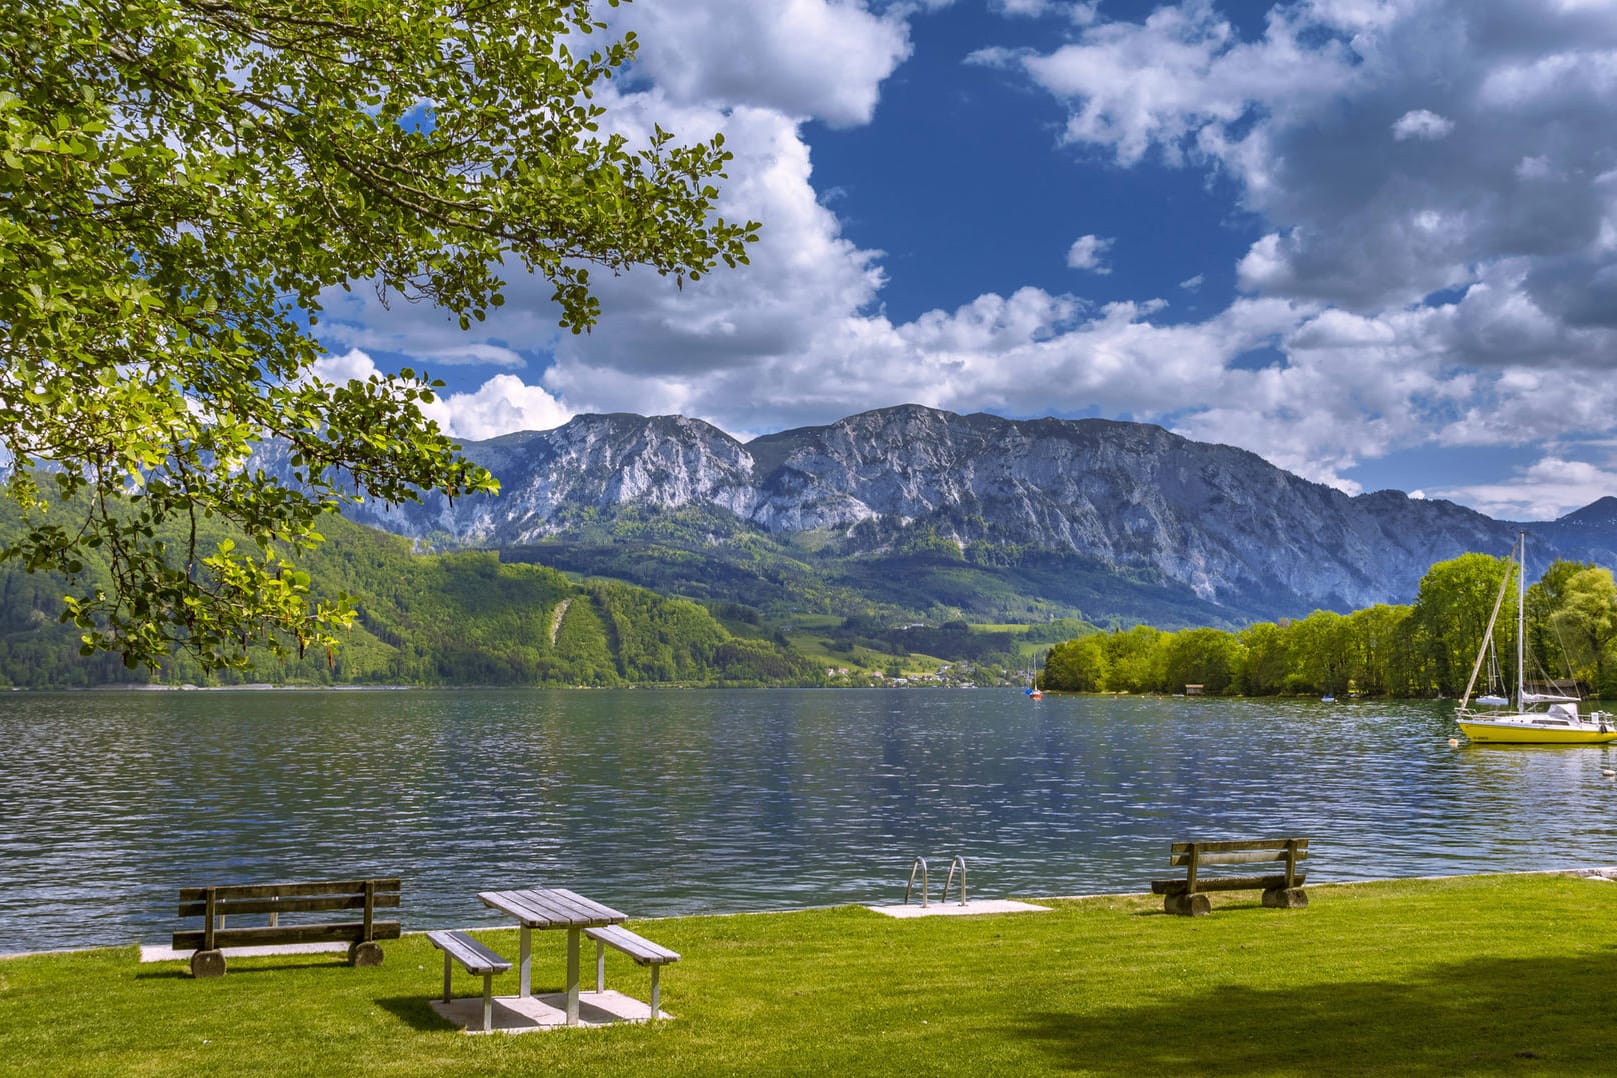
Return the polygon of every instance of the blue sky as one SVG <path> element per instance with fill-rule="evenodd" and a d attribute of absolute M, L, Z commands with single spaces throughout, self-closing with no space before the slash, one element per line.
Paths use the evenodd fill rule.
<path fill-rule="evenodd" d="M 1458 501 L 1498 517 L 1545 520 L 1617 491 L 1617 7 L 1608 0 L 1308 0 L 1287 4 L 1194 0 L 1164 5 L 1108 0 L 638 0 L 603 15 L 642 40 L 637 66 L 605 96 L 612 126 L 634 137 L 654 121 L 695 137 L 722 130 L 736 157 L 724 186 L 724 214 L 765 224 L 750 266 L 679 289 L 645 271 L 602 282 L 603 321 L 588 337 L 559 336 L 543 282 L 512 281 L 506 308 L 468 335 L 428 308 L 377 305 L 365 289 L 332 297 L 323 325 L 331 375 L 422 366 L 449 385 L 433 416 L 462 439 L 554 426 L 583 411 L 695 415 L 741 437 L 907 402 L 1014 417 L 1109 417 L 1158 423 L 1188 437 L 1241 446 L 1301 475 L 1352 492 L 1391 488 Z"/>

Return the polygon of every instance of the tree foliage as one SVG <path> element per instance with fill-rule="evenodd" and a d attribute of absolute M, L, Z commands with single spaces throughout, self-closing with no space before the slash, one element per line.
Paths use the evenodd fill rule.
<path fill-rule="evenodd" d="M 1613 684 L 1613 675 L 1617 670 L 1617 653 L 1617 584 L 1610 569 L 1574 566 L 1575 571 L 1566 577 L 1556 606 L 1550 620 L 1555 632 L 1554 645 L 1564 649 L 1579 679 L 1591 685 L 1602 694 L 1617 694 L 1617 684 Z"/>
<path fill-rule="evenodd" d="M 1427 649 L 1434 666 L 1434 677 L 1452 693 L 1463 691 L 1488 628 L 1488 624 L 1504 575 L 1511 570 L 1511 561 L 1476 553 L 1469 553 L 1433 566 L 1421 581 L 1414 615 L 1427 637 Z M 1509 639 L 1514 640 L 1514 615 L 1501 619 Z"/>
<path fill-rule="evenodd" d="M 311 374 L 322 350 L 313 335 L 326 291 L 362 283 L 387 297 L 438 304 L 466 328 L 503 302 L 502 266 L 538 273 L 552 285 L 561 325 L 581 332 L 599 315 L 589 270 L 647 266 L 680 282 L 743 260 L 758 225 L 728 223 L 712 214 L 727 153 L 720 137 L 682 145 L 658 126 L 639 144 L 603 131 L 594 89 L 634 57 L 634 40 L 600 42 L 588 0 L 447 0 L 14 0 L 0 9 L 0 445 L 9 459 L 9 495 L 29 512 L 29 527 L 0 552 L 33 570 L 62 572 L 75 582 L 67 613 L 83 630 L 85 645 L 150 665 L 177 646 L 208 667 L 244 665 L 258 644 L 280 651 L 327 644 L 353 613 L 339 594 L 318 602 L 295 561 L 322 538 L 315 525 L 349 492 L 396 503 L 433 488 L 453 495 L 495 487 L 421 411 L 439 383 L 413 371 L 336 386 Z M 285 442 L 303 487 L 290 489 L 245 466 L 254 444 L 268 437 Z M 100 581 L 84 577 L 91 550 L 108 568 Z"/>
<path fill-rule="evenodd" d="M 1423 579 L 1414 605 L 1378 605 L 1345 614 L 1321 610 L 1295 621 L 1257 623 L 1234 633 L 1204 627 L 1168 633 L 1145 627 L 1083 635 L 1051 648 L 1040 683 L 1046 688 L 1091 692 L 1183 692 L 1187 684 L 1202 684 L 1206 692 L 1253 695 L 1349 693 L 1404 697 L 1457 696 L 1464 691 L 1510 561 L 1479 554 L 1469 554 L 1434 565 Z M 1617 694 L 1617 586 L 1609 570 L 1557 560 L 1529 590 L 1526 645 L 1529 667 L 1547 680 L 1551 671 L 1569 671 L 1584 691 L 1607 697 Z M 1508 589 L 1495 632 L 1504 654 L 1515 648 L 1516 595 Z"/>

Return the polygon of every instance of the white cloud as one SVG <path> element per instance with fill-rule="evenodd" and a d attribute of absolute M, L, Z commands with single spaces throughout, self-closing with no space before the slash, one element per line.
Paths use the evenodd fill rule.
<path fill-rule="evenodd" d="M 1551 165 L 1548 159 L 1541 155 L 1522 157 L 1516 166 L 1515 173 L 1518 178 L 1524 180 L 1547 179 L 1552 177 Z"/>
<path fill-rule="evenodd" d="M 872 303 L 883 280 L 875 256 L 841 237 L 839 219 L 820 202 L 812 185 L 809 152 L 794 121 L 778 111 L 747 107 L 723 111 L 671 102 L 658 91 L 621 95 L 609 89 L 597 96 L 611 108 L 612 129 L 632 136 L 649 129 L 653 118 L 678 132 L 723 132 L 734 159 L 728 166 L 723 211 L 730 219 L 766 221 L 747 266 L 710 275 L 676 290 L 672 280 L 640 268 L 592 282 L 604 310 L 601 321 L 588 336 L 558 335 L 549 286 L 539 278 L 516 276 L 505 287 L 507 302 L 469 337 L 435 308 L 400 303 L 384 309 L 369 290 L 331 291 L 321 329 L 329 343 L 406 355 L 432 370 L 473 356 L 519 371 L 530 384 L 542 377 L 542 392 L 570 412 L 628 410 L 656 413 L 686 411 L 701 394 L 695 387 L 731 368 L 746 370 L 768 363 L 771 356 L 802 354 L 820 337 L 824 323 L 853 315 Z M 475 401 L 482 415 L 550 414 L 543 402 L 500 413 L 491 402 L 513 399 L 512 379 Z M 489 421 L 466 418 L 454 426 L 462 437 L 483 437 Z M 749 395 L 730 398 L 729 417 L 748 404 Z"/>
<path fill-rule="evenodd" d="M 1518 471 L 1508 480 L 1496 483 L 1461 486 L 1438 492 L 1438 496 L 1462 502 L 1496 518 L 1523 521 L 1553 520 L 1576 508 L 1580 508 L 1617 491 L 1617 471 L 1587 462 L 1547 456 Z"/>
<path fill-rule="evenodd" d="M 1076 41 L 1044 54 L 986 49 L 976 54 L 979 61 L 1019 66 L 1039 85 L 1073 106 L 1064 132 L 1068 141 L 1111 147 L 1120 165 L 1136 165 L 1153 146 L 1170 163 L 1199 152 L 1197 144 L 1202 130 L 1226 128 L 1248 117 L 1256 100 L 1273 107 L 1300 90 L 1310 98 L 1332 94 L 1355 77 L 1352 56 L 1338 40 L 1313 49 L 1298 43 L 1293 27 L 1280 9 L 1270 15 L 1270 36 L 1258 44 L 1244 43 L 1208 0 L 1188 0 L 1180 5 L 1159 7 L 1141 24 L 1095 20 Z"/>
<path fill-rule="evenodd" d="M 1016 17 L 1040 17 L 1052 11 L 1055 6 L 1051 0 L 991 0 L 991 9 L 1000 14 Z"/>
<path fill-rule="evenodd" d="M 362 350 L 356 348 L 342 354 L 334 354 L 323 356 L 312 365 L 311 372 L 317 378 L 338 385 L 343 385 L 352 380 L 364 381 L 380 372 L 371 357 Z"/>
<path fill-rule="evenodd" d="M 1544 467 L 1500 485 L 1447 489 L 1423 477 L 1430 494 L 1552 516 L 1617 488 L 1606 465 L 1577 468 L 1565 444 L 1617 428 L 1617 273 L 1617 158 L 1605 133 L 1617 129 L 1617 7 L 1500 0 L 1305 0 L 1273 8 L 1261 36 L 1245 40 L 1208 0 L 1159 8 L 1139 24 L 1107 19 L 1105 6 L 1076 5 L 1072 40 L 1040 52 L 984 48 L 975 58 L 1019 73 L 1066 104 L 1065 144 L 1102 152 L 1121 168 L 1192 167 L 1235 189 L 1254 240 L 1235 268 L 1242 296 L 1202 321 L 1178 321 L 1149 295 L 1101 306 L 1036 287 L 1014 288 L 896 322 L 881 309 L 882 254 L 856 245 L 816 183 L 803 121 L 864 123 L 910 45 L 906 23 L 921 7 L 826 0 L 638 0 L 613 17 L 643 32 L 642 79 L 605 90 L 614 130 L 643 132 L 654 117 L 679 133 L 724 131 L 733 160 L 722 212 L 766 223 L 749 266 L 676 289 L 644 270 L 598 281 L 604 319 L 590 336 L 557 338 L 546 285 L 513 280 L 505 307 L 469 338 L 436 311 L 334 293 L 323 326 L 354 369 L 384 350 L 443 365 L 476 360 L 507 369 L 477 390 L 441 400 L 432 414 L 465 439 L 556 424 L 581 411 L 693 414 L 739 434 L 827 420 L 900 401 L 1009 415 L 1094 414 L 1159 422 L 1187 436 L 1239 445 L 1308 477 L 1352 491 L 1356 463 L 1419 445 L 1518 445 Z M 1112 245 L 1133 238 L 1106 223 L 1122 240 L 1088 234 L 1069 246 L 1069 267 L 1105 274 Z M 1005 0 L 1002 14 L 1030 16 L 1055 10 L 1039 0 Z M 1210 278 L 1180 273 L 1179 290 L 1195 293 Z"/>
<path fill-rule="evenodd" d="M 329 346 L 407 355 L 414 364 L 432 369 L 472 365 L 490 365 L 514 370 L 526 367 L 531 357 L 548 349 L 559 336 L 557 311 L 549 299 L 550 289 L 529 276 L 516 276 L 506 285 L 507 306 L 490 312 L 490 320 L 471 333 L 464 332 L 447 312 L 431 304 L 405 302 L 395 297 L 385 304 L 372 289 L 362 284 L 349 291 L 333 287 L 320 296 L 324 309 L 319 327 L 321 339 Z"/>
<path fill-rule="evenodd" d="M 1115 242 L 1115 238 L 1104 238 L 1091 234 L 1086 234 L 1074 241 L 1067 252 L 1066 265 L 1070 268 L 1085 270 L 1102 275 L 1111 274 L 1111 269 L 1105 261 Z"/>
<path fill-rule="evenodd" d="M 1606 176 L 1614 165 L 1604 133 L 1617 127 L 1617 6 L 1571 6 L 1516 0 L 1404 0 L 1382 3 L 1301 3 L 1273 8 L 1262 38 L 1243 41 L 1207 0 L 1188 0 L 1153 12 L 1143 23 L 1097 21 L 1073 42 L 1043 54 L 993 54 L 1068 104 L 1067 139 L 1112 150 L 1119 164 L 1135 166 L 1154 150 L 1163 161 L 1214 168 L 1239 183 L 1247 206 L 1270 225 L 1241 266 L 1242 287 L 1371 309 L 1415 303 L 1434 291 L 1465 286 L 1492 260 L 1525 257 L 1536 261 L 1528 285 L 1538 304 L 1567 318 L 1617 320 L 1607 279 L 1617 257 L 1596 239 L 1617 214 Z M 1396 150 L 1376 149 L 1376 130 L 1393 132 Z"/>
<path fill-rule="evenodd" d="M 485 439 L 513 431 L 549 429 L 566 422 L 573 414 L 542 388 L 527 385 L 514 375 L 500 374 L 488 380 L 476 392 L 440 394 L 432 401 L 421 405 L 421 411 L 451 437 L 466 439 Z M 363 381 L 384 373 L 369 354 L 358 348 L 344 353 L 324 356 L 313 365 L 311 373 L 326 381 L 341 385 L 351 380 Z"/>
<path fill-rule="evenodd" d="M 640 39 L 639 65 L 671 101 L 686 105 L 737 106 L 772 109 L 795 118 L 815 117 L 837 126 L 869 122 L 883 81 L 911 52 L 907 26 L 901 13 L 875 14 L 855 0 L 673 0 L 625 5 L 614 16 L 614 27 L 634 30 Z"/>
<path fill-rule="evenodd" d="M 1414 139 L 1433 141 L 1445 138 L 1453 129 L 1454 125 L 1452 121 L 1426 109 L 1418 109 L 1407 112 L 1392 124 L 1392 132 L 1395 139 L 1399 141 Z"/>
<path fill-rule="evenodd" d="M 747 266 L 714 274 L 679 291 L 653 274 L 634 272 L 598 281 L 603 321 L 590 335 L 559 341 L 550 383 L 580 410 L 607 407 L 666 410 L 668 385 L 708 377 L 730 368 L 752 368 L 775 356 L 800 354 L 819 338 L 827 321 L 852 316 L 873 302 L 883 279 L 874 254 L 842 238 L 838 218 L 815 197 L 808 149 L 794 121 L 771 109 L 739 108 L 726 115 L 698 107 L 677 107 L 652 93 L 612 100 L 619 123 L 636 116 L 657 116 L 678 130 L 722 130 L 735 157 L 729 168 L 724 211 L 729 217 L 766 222 Z M 602 370 L 645 376 L 649 395 L 606 399 L 590 388 Z M 615 392 L 621 392 L 625 383 L 614 381 Z"/>
<path fill-rule="evenodd" d="M 566 422 L 574 414 L 543 389 L 526 384 L 514 375 L 502 374 L 489 379 L 476 392 L 449 394 L 423 407 L 423 411 L 453 437 L 464 439 L 486 439 L 514 431 L 550 429 Z"/>

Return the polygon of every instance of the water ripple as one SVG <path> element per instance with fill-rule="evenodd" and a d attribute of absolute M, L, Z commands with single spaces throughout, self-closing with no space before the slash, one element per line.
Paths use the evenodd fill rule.
<path fill-rule="evenodd" d="M 988 895 L 1142 891 L 1164 868 L 1170 840 L 1307 833 L 1317 854 L 1309 873 L 1317 881 L 1617 863 L 1615 749 L 1450 748 L 1453 726 L 1443 705 L 1023 697 L 1019 692 L 639 691 L 578 693 L 505 691 L 5 694 L 0 709 L 0 951 L 165 939 L 177 886 L 372 873 L 404 876 L 407 929 L 497 921 L 474 900 L 476 889 L 543 884 L 571 886 L 642 917 L 900 899 L 913 857 L 925 855 L 940 876 L 956 853 L 968 858 L 973 893 Z"/>

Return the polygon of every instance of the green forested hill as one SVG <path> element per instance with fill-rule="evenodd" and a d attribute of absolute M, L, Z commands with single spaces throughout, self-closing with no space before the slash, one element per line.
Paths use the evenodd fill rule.
<path fill-rule="evenodd" d="M 323 527 L 329 541 L 302 561 L 324 593 L 344 591 L 357 598 L 359 617 L 340 650 L 329 656 L 323 651 L 286 664 L 266 655 L 256 671 L 215 679 L 313 683 L 512 684 L 605 686 L 632 683 L 772 684 L 814 683 L 821 668 L 773 639 L 726 628 L 702 606 L 611 581 L 575 581 L 553 569 L 533 564 L 504 564 L 494 552 L 416 555 L 408 542 L 333 517 Z M 78 686 L 149 680 L 145 670 L 126 671 L 114 656 L 79 656 L 78 631 L 58 622 L 63 581 L 5 565 L 0 576 L 0 683 L 27 687 Z M 181 658 L 149 677 L 158 682 L 198 682 L 205 679 L 196 666 Z"/>

